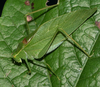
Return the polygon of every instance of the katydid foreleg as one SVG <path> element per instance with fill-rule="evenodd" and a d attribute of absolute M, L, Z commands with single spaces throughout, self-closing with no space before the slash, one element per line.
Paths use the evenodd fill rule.
<path fill-rule="evenodd" d="M 48 67 L 51 72 L 58 78 L 59 81 L 60 79 L 52 69 L 47 63 L 38 61 L 39 60 L 35 60 L 33 56 L 31 56 L 33 60 L 31 60 L 32 62 L 37 64 L 37 65 L 41 66 L 41 64 L 42 64 Z M 26 52 L 24 53 L 26 53 L 26 57 L 22 58 L 23 59 L 25 60 L 27 67 L 29 70 L 29 74 L 31 74 L 31 70 L 30 66 L 28 62 L 28 58 L 29 58 Z M 52 43 L 52 42 L 54 38 L 53 37 L 50 43 Z M 43 66 L 42 65 L 42 67 L 43 67 Z"/>
<path fill-rule="evenodd" d="M 26 52 L 25 51 L 26 57 L 25 59 L 24 57 L 24 59 L 29 70 L 29 73 L 31 73 L 31 69 L 27 59 L 28 59 L 28 56 Z"/>

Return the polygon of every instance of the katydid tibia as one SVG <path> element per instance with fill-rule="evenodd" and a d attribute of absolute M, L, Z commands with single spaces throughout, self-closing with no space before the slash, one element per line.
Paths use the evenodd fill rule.
<path fill-rule="evenodd" d="M 38 59 L 42 57 L 46 54 L 52 51 L 58 47 L 65 39 L 66 41 L 66 38 L 70 38 L 85 54 L 89 57 L 90 57 L 88 53 L 74 40 L 69 36 L 84 22 L 92 15 L 95 13 L 96 9 L 96 8 L 92 9 L 84 10 L 86 9 L 74 11 L 57 17 L 48 21 L 44 23 L 40 26 L 39 27 L 35 33 L 30 37 L 32 38 L 28 38 L 27 43 L 27 44 L 20 43 L 16 51 L 16 52 L 13 53 L 13 58 L 16 62 L 21 63 L 22 61 L 21 59 L 25 60 L 28 67 L 29 71 L 31 71 L 31 69 L 29 65 L 27 60 L 30 59 L 34 61 L 37 61 L 34 59 Z M 25 17 L 30 14 L 46 9 L 48 7 L 41 9 L 37 11 L 26 14 Z M 27 26 L 28 26 L 28 22 L 26 21 Z M 29 29 L 28 32 L 29 34 Z"/>

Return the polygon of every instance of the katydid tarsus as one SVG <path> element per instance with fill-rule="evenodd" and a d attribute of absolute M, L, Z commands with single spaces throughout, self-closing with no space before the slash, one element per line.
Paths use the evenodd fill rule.
<path fill-rule="evenodd" d="M 29 38 L 28 37 L 27 44 L 20 43 L 17 49 L 13 54 L 13 58 L 16 62 L 21 63 L 22 61 L 21 59 L 25 60 L 26 63 L 30 72 L 31 72 L 31 69 L 29 65 L 27 60 L 30 59 L 33 61 L 38 61 L 34 59 L 39 59 L 43 57 L 46 54 L 52 51 L 57 48 L 62 42 L 63 41 L 67 39 L 68 38 L 70 38 L 83 52 L 84 53 L 89 57 L 90 57 L 90 56 L 78 43 L 69 36 L 83 23 L 92 15 L 95 13 L 96 9 L 95 7 L 94 9 L 90 9 L 86 10 L 84 9 L 75 11 L 59 16 L 48 21 L 39 26 L 39 27 L 33 35 Z M 29 28 L 28 23 L 26 19 L 26 16 L 40 11 L 46 9 L 50 7 L 51 6 L 47 7 L 46 7 L 42 9 L 29 13 L 25 15 L 26 24 L 28 29 L 28 35 L 29 33 Z M 51 50 L 48 50 L 53 46 L 54 46 L 55 43 L 59 44 L 53 49 Z M 53 7 L 52 5 L 51 7 Z"/>

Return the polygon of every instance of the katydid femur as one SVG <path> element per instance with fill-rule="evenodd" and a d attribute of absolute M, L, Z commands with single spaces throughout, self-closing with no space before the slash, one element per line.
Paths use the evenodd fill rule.
<path fill-rule="evenodd" d="M 66 38 L 70 38 L 85 54 L 89 57 L 90 57 L 88 53 L 74 40 L 69 36 L 84 22 L 92 15 L 95 13 L 96 9 L 95 7 L 94 9 L 90 9 L 86 10 L 84 9 L 75 11 L 59 16 L 48 21 L 42 24 L 30 38 L 28 38 L 27 43 L 27 44 L 20 43 L 16 51 L 16 52 L 13 53 L 13 58 L 16 62 L 21 63 L 22 61 L 21 59 L 25 60 L 28 67 L 29 71 L 31 71 L 31 69 L 29 65 L 27 60 L 29 59 L 35 61 L 37 61 L 34 59 L 38 59 L 41 58 L 46 54 L 52 51 L 58 47 Z M 26 16 L 31 14 L 45 9 L 49 7 L 47 7 L 42 9 L 41 9 L 34 12 L 29 13 L 24 16 L 26 17 Z M 26 24 L 28 27 L 28 23 L 26 20 Z M 55 47 L 52 49 L 50 48 Z M 29 29 L 28 32 L 29 34 Z"/>

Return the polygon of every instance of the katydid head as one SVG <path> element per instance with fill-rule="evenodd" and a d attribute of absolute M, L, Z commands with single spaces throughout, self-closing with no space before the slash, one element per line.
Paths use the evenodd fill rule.
<path fill-rule="evenodd" d="M 21 58 L 17 57 L 16 58 L 16 54 L 13 58 L 16 62 L 21 63 L 22 63 L 22 62 Z"/>

